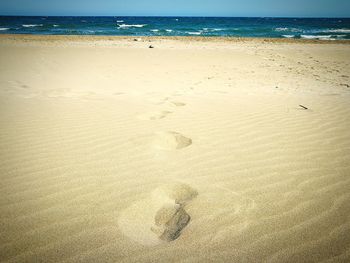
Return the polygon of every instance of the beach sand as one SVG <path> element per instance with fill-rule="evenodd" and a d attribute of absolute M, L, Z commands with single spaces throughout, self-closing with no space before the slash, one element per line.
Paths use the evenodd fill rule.
<path fill-rule="evenodd" d="M 0 262 L 350 262 L 350 44 L 346 42 L 200 38 L 141 38 L 137 40 L 125 37 L 49 37 L 4 35 L 0 40 Z"/>

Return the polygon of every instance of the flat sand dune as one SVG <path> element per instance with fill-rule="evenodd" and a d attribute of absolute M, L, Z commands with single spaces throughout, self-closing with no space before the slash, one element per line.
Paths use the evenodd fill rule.
<path fill-rule="evenodd" d="M 239 40 L 172 38 L 142 38 L 139 42 L 129 38 L 98 38 L 1 36 L 0 44 L 0 262 L 350 262 L 350 43 L 290 41 Z"/>

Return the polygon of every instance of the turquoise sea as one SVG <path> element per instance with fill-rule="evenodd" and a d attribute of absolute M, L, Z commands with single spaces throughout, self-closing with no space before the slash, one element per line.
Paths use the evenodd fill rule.
<path fill-rule="evenodd" d="M 246 37 L 291 38 L 317 39 L 326 40 L 339 40 L 350 39 L 350 18 L 274 18 L 264 17 L 260 18 L 218 17 L 113 17 L 35 17 L 13 16 L 0 16 L 0 34 L 24 34 L 47 35 L 100 35 L 143 36 L 197 36 Z"/>

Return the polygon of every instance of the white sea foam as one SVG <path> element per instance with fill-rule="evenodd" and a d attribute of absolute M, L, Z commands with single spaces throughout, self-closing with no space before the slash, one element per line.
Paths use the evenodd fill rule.
<path fill-rule="evenodd" d="M 286 27 L 282 27 L 284 28 L 281 27 L 279 28 L 275 28 L 275 31 L 280 31 L 278 32 L 283 31 L 287 31 L 290 29 Z"/>
<path fill-rule="evenodd" d="M 164 30 L 167 32 L 172 32 L 174 30 L 168 29 Z"/>
<path fill-rule="evenodd" d="M 152 29 L 149 31 L 155 32 L 159 32 L 159 29 Z"/>
<path fill-rule="evenodd" d="M 186 32 L 187 34 L 194 35 L 199 35 L 202 33 L 200 32 Z"/>
<path fill-rule="evenodd" d="M 220 28 L 203 28 L 204 31 L 222 31 L 226 29 Z"/>
<path fill-rule="evenodd" d="M 282 35 L 283 37 L 288 38 L 294 38 L 296 36 L 294 35 Z"/>
<path fill-rule="evenodd" d="M 119 24 L 121 25 L 117 25 L 121 28 L 131 28 L 129 27 L 141 28 L 147 26 L 147 24 L 129 24 L 131 25 L 127 24 Z"/>
<path fill-rule="evenodd" d="M 125 21 L 123 20 L 117 20 L 117 23 L 123 23 Z"/>
<path fill-rule="evenodd" d="M 328 40 L 332 40 L 332 35 L 301 35 L 301 38 L 308 39 L 313 39 Z"/>
<path fill-rule="evenodd" d="M 59 25 L 55 24 L 54 23 L 53 27 L 59 27 Z"/>
<path fill-rule="evenodd" d="M 9 28 L 0 28 L 0 31 L 4 31 L 9 30 Z"/>
<path fill-rule="evenodd" d="M 342 29 L 331 29 L 322 31 L 322 32 L 329 33 L 350 33 L 350 29 L 345 29 L 346 28 Z"/>
<path fill-rule="evenodd" d="M 40 27 L 44 25 L 42 24 L 23 24 L 22 26 L 27 28 L 32 27 Z"/>
<path fill-rule="evenodd" d="M 302 32 L 302 30 L 298 28 L 292 28 L 284 27 L 281 27 L 273 29 L 278 32 L 283 32 L 287 31 L 294 32 Z"/>

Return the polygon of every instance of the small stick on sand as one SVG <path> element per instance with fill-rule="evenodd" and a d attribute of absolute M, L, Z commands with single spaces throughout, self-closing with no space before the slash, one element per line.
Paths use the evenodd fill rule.
<path fill-rule="evenodd" d="M 301 107 L 306 110 L 308 109 L 308 108 L 302 105 L 298 105 Z"/>

